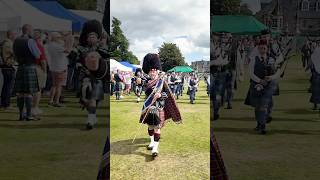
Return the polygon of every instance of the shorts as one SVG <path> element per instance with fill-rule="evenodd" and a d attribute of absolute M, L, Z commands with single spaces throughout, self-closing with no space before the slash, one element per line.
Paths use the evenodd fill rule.
<path fill-rule="evenodd" d="M 67 71 L 59 72 L 52 72 L 54 71 L 51 72 L 52 76 L 52 85 L 55 86 L 66 86 L 67 76 Z"/>

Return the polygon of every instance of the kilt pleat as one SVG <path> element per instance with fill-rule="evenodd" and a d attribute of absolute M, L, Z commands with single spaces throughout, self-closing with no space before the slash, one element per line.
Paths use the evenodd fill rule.
<path fill-rule="evenodd" d="M 36 67 L 34 66 L 19 66 L 16 75 L 16 77 L 14 89 L 16 93 L 35 93 L 39 91 L 38 78 L 37 79 Z"/>

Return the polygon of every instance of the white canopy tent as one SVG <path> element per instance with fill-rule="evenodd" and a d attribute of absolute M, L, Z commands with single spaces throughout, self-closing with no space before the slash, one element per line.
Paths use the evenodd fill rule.
<path fill-rule="evenodd" d="M 34 28 L 51 31 L 72 31 L 72 23 L 71 21 L 58 18 L 49 15 L 40 11 L 29 4 L 23 0 L 0 0 L 0 8 L 1 12 L 0 23 L 0 31 L 17 30 L 21 28 L 23 24 L 31 24 Z"/>
<path fill-rule="evenodd" d="M 123 65 L 117 61 L 113 59 L 110 59 L 110 68 L 111 72 L 114 71 L 119 70 L 121 71 L 132 72 L 132 68 L 127 67 Z"/>

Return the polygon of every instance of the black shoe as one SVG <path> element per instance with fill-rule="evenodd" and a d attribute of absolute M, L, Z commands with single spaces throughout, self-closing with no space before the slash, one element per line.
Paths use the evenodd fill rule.
<path fill-rule="evenodd" d="M 213 120 L 218 120 L 219 118 L 219 114 L 214 114 L 214 116 Z"/>
<path fill-rule="evenodd" d="M 273 118 L 272 118 L 270 115 L 267 119 L 266 123 L 270 123 L 271 122 Z"/>
<path fill-rule="evenodd" d="M 152 150 L 154 148 L 152 147 L 147 146 L 147 150 Z"/>
<path fill-rule="evenodd" d="M 159 154 L 155 152 L 153 153 L 152 154 L 153 157 L 157 157 L 158 155 Z"/>
<path fill-rule="evenodd" d="M 265 135 L 267 133 L 266 130 L 260 130 L 260 134 Z"/>
<path fill-rule="evenodd" d="M 88 130 L 92 130 L 93 128 L 93 126 L 91 124 L 87 123 L 86 128 Z"/>
<path fill-rule="evenodd" d="M 232 109 L 232 106 L 230 105 L 228 105 L 226 109 Z"/>

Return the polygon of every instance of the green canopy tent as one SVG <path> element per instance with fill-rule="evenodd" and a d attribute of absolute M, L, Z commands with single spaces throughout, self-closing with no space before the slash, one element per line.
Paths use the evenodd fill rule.
<path fill-rule="evenodd" d="M 212 22 L 211 31 L 212 32 L 228 32 L 233 34 L 244 35 L 254 35 L 258 34 L 262 31 L 260 30 L 268 29 L 268 27 L 266 26 L 255 18 L 255 17 L 251 16 L 237 15 L 217 15 L 211 17 Z"/>
<path fill-rule="evenodd" d="M 192 67 L 187 66 L 177 66 L 173 68 L 168 71 L 169 72 L 180 72 L 187 73 L 195 71 L 191 68 Z"/>

